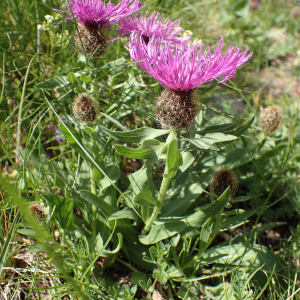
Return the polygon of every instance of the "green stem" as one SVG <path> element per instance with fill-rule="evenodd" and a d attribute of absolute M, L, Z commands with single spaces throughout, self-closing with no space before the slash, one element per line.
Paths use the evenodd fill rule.
<path fill-rule="evenodd" d="M 95 241 L 97 234 L 97 228 L 96 224 L 97 220 L 97 207 L 94 205 L 92 205 L 92 236 Z M 95 177 L 94 168 L 92 165 L 90 168 L 90 179 L 91 189 L 91 193 L 95 195 L 97 194 L 96 182 Z M 96 153 L 95 151 L 96 145 L 96 141 L 95 134 L 93 134 L 92 140 L 94 153 Z"/>
<path fill-rule="evenodd" d="M 150 229 L 153 223 L 157 218 L 163 206 L 164 199 L 166 194 L 166 192 L 172 179 L 173 178 L 169 178 L 163 177 L 163 178 L 158 196 L 157 200 L 157 204 L 153 211 L 151 216 L 147 222 L 146 221 L 146 225 L 143 231 L 143 234 L 146 234 Z"/>
<path fill-rule="evenodd" d="M 146 221 L 144 230 L 143 230 L 142 234 L 146 234 L 150 229 L 153 223 L 157 218 L 162 209 L 166 193 L 172 178 L 171 176 L 165 176 L 168 169 L 168 165 L 166 162 L 166 167 L 165 167 L 163 180 L 162 180 L 160 188 L 155 207 L 150 218 Z M 171 131 L 167 139 L 166 144 L 170 145 L 172 142 L 176 137 L 176 133 L 175 131 Z"/>

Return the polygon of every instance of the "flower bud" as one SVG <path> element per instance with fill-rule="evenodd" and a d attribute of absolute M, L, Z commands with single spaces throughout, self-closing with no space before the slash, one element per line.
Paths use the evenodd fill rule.
<path fill-rule="evenodd" d="M 38 203 L 33 203 L 29 205 L 28 208 L 31 213 L 33 213 L 38 221 L 43 221 L 45 218 L 45 208 Z"/>
<path fill-rule="evenodd" d="M 235 173 L 231 170 L 227 169 L 223 169 L 218 171 L 214 173 L 210 182 L 210 188 L 213 193 L 217 196 L 219 196 L 225 191 L 228 186 L 230 187 L 230 195 L 232 199 L 236 194 L 238 187 L 238 181 Z"/>
<path fill-rule="evenodd" d="M 282 117 L 282 109 L 276 106 L 269 106 L 262 110 L 262 111 L 260 115 L 259 121 L 262 128 L 264 132 L 269 133 L 269 132 L 273 132 L 279 127 Z"/>
<path fill-rule="evenodd" d="M 81 95 L 73 101 L 73 111 L 75 118 L 84 123 L 91 123 L 96 119 L 99 112 L 99 109 L 98 104 L 96 100 L 90 96 Z"/>

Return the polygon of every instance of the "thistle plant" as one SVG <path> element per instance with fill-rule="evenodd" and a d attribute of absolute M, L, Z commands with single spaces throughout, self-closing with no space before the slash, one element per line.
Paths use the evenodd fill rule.
<path fill-rule="evenodd" d="M 66 284 L 61 287 L 58 293 L 71 295 L 80 299 L 128 299 L 156 297 L 190 299 L 226 297 L 228 288 L 230 294 L 247 299 L 253 295 L 250 282 L 257 272 L 262 276 L 280 272 L 284 263 L 265 247 L 255 243 L 256 232 L 244 232 L 243 238 L 237 235 L 228 241 L 224 240 L 221 246 L 214 242 L 224 232 L 243 225 L 257 210 L 232 209 L 233 204 L 249 200 L 238 187 L 238 181 L 234 171 L 236 161 L 242 164 L 250 163 L 251 158 L 246 157 L 248 144 L 247 135 L 242 138 L 243 147 L 240 161 L 236 159 L 239 144 L 232 144 L 252 126 L 254 118 L 235 117 L 217 109 L 214 117 L 206 115 L 205 103 L 201 103 L 196 92 L 199 86 L 219 79 L 220 86 L 235 75 L 236 69 L 249 60 L 253 53 L 230 46 L 226 53 L 222 54 L 223 38 L 219 39 L 214 48 L 201 44 L 193 45 L 189 37 L 181 38 L 180 20 L 171 21 L 168 16 L 156 12 L 136 13 L 142 5 L 136 0 L 123 0 L 117 5 L 99 0 L 71 0 L 65 12 L 70 15 L 64 20 L 76 18 L 78 27 L 74 43 L 88 56 L 104 55 L 95 67 L 90 60 L 67 61 L 68 71 L 35 85 L 35 89 L 44 97 L 43 109 L 51 112 L 59 125 L 57 139 L 67 141 L 52 148 L 61 152 L 53 159 L 45 158 L 45 149 L 38 143 L 34 143 L 32 151 L 20 151 L 24 158 L 24 168 L 19 179 L 32 203 L 43 202 L 47 216 L 39 227 L 30 221 L 31 213 L 21 211 L 26 219 L 19 233 L 25 232 L 39 243 L 30 250 L 49 252 L 59 271 L 58 278 L 65 278 Z M 116 30 L 122 36 L 129 34 L 129 55 L 125 47 L 121 48 L 122 38 L 118 42 L 118 48 L 111 44 L 111 52 L 103 53 L 108 40 L 107 32 L 119 23 L 121 27 Z M 38 217 L 44 217 L 37 205 L 29 208 Z M 40 121 L 33 127 L 29 140 L 34 139 Z M 49 97 L 50 91 L 61 93 L 58 100 Z M 154 113 L 161 124 L 161 129 L 154 128 Z M 256 296 L 268 286 L 271 281 L 267 278 Z M 164 87 L 159 97 L 154 100 L 160 87 L 155 80 Z M 68 107 L 69 114 L 62 110 L 62 102 Z M 23 195 L 16 204 L 22 209 Z M 119 269 L 126 271 L 125 277 L 118 274 Z M 26 164 L 39 167 L 25 169 Z M 269 127 L 275 127 L 274 123 L 268 121 Z"/>

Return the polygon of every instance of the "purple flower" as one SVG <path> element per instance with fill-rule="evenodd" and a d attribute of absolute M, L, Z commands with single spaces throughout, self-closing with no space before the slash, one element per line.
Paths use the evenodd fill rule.
<path fill-rule="evenodd" d="M 60 142 L 64 140 L 63 136 L 61 135 L 61 131 L 57 128 L 55 132 L 57 134 L 56 139 L 56 140 Z M 71 124 L 73 123 L 69 121 L 64 118 L 63 118 L 57 122 L 60 124 L 61 122 L 65 122 Z"/>
<path fill-rule="evenodd" d="M 248 50 L 240 51 L 237 47 L 233 48 L 231 44 L 225 55 L 222 55 L 221 50 L 223 43 L 223 38 L 221 35 L 221 41 L 217 40 L 218 45 L 212 52 L 208 45 L 207 50 L 203 50 L 202 45 L 185 44 L 180 46 L 172 44 L 171 42 L 153 38 L 146 44 L 142 38 L 133 33 L 130 37 L 129 50 L 131 57 L 136 63 L 165 87 L 169 88 L 175 91 L 185 91 L 192 90 L 203 84 L 211 81 L 219 77 L 225 76 L 220 82 L 224 82 L 235 75 L 235 70 L 245 62 L 252 56 L 252 52 L 245 56 Z"/>
<path fill-rule="evenodd" d="M 139 9 L 141 5 L 139 0 L 122 0 L 119 4 L 115 5 L 109 1 L 106 5 L 102 0 L 69 0 L 70 5 L 67 11 L 55 10 L 58 11 L 63 12 L 73 15 L 64 20 L 71 19 L 74 17 L 76 17 L 79 24 L 85 26 L 98 27 L 96 28 L 108 27 L 111 25 L 117 23 L 121 19 L 133 13 Z"/>
<path fill-rule="evenodd" d="M 146 15 L 142 12 L 142 16 L 138 14 L 130 16 L 120 21 L 121 26 L 120 30 L 123 36 L 134 32 L 144 37 L 144 39 L 147 43 L 151 37 L 160 38 L 158 39 L 168 40 L 174 43 L 179 44 L 189 41 L 189 37 L 182 38 L 178 37 L 178 34 L 183 31 L 183 27 L 179 27 L 180 23 L 180 19 L 173 22 L 170 20 L 168 16 L 160 15 L 159 13 L 153 12 L 149 18 L 147 10 Z"/>

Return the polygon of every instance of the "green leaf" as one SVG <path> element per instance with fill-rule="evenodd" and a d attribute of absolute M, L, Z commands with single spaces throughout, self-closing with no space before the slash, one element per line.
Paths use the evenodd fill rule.
<path fill-rule="evenodd" d="M 103 130 L 101 131 L 105 133 L 112 137 L 125 142 L 132 143 L 139 143 L 147 139 L 153 139 L 159 136 L 161 136 L 170 132 L 170 130 L 154 129 L 145 127 L 129 131 L 122 131 L 124 132 L 118 131 L 111 131 L 100 125 L 97 125 Z"/>
<path fill-rule="evenodd" d="M 239 136 L 247 130 L 252 124 L 255 118 L 255 116 L 252 117 L 252 118 L 246 121 L 242 124 L 236 127 L 235 129 L 228 131 L 228 134 L 230 134 L 238 137 Z"/>
<path fill-rule="evenodd" d="M 9 246 L 13 241 L 13 237 L 18 227 L 19 216 L 19 212 L 18 211 L 14 217 L 13 223 L 11 225 L 8 233 L 5 239 L 5 240 L 4 244 L 1 245 L 0 264 L 0 274 L 2 274 L 3 268 L 6 264 L 7 259 L 8 261 L 9 255 L 9 251 L 10 247 Z"/>
<path fill-rule="evenodd" d="M 200 240 L 206 244 L 213 231 L 215 223 L 215 221 L 214 223 L 215 218 L 209 218 L 201 227 Z"/>
<path fill-rule="evenodd" d="M 115 254 L 121 250 L 123 243 L 123 237 L 121 233 L 117 233 L 118 239 L 118 243 L 117 247 L 113 250 L 110 251 L 106 250 L 103 251 L 104 254 Z"/>
<path fill-rule="evenodd" d="M 154 266 L 154 265 L 147 262 L 143 260 L 143 257 L 148 256 L 150 255 L 148 247 L 147 247 L 136 241 L 131 241 L 124 239 L 124 242 L 122 250 L 126 253 L 126 257 L 132 262 L 146 270 L 151 271 L 153 270 Z"/>
<path fill-rule="evenodd" d="M 229 186 L 223 193 L 215 202 L 210 205 L 206 207 L 201 208 L 191 215 L 182 219 L 186 224 L 190 226 L 199 228 L 203 221 L 216 215 L 221 211 L 228 202 L 230 194 Z"/>
<path fill-rule="evenodd" d="M 105 114 L 106 113 L 101 113 L 101 115 L 102 115 L 106 118 L 113 123 L 122 130 L 125 131 L 130 131 L 125 127 L 119 122 L 115 119 L 109 115 Z"/>
<path fill-rule="evenodd" d="M 135 197 L 134 202 L 136 202 L 136 203 L 150 207 L 154 207 L 156 205 L 156 201 L 155 201 L 151 192 L 151 191 L 145 183 L 142 189 L 139 194 Z"/>
<path fill-rule="evenodd" d="M 201 130 L 196 132 L 198 134 L 202 135 L 208 133 L 215 133 L 217 132 L 222 133 L 226 133 L 230 130 L 236 127 L 237 125 L 237 123 L 226 123 L 228 124 L 215 125 L 209 126 Z"/>
<path fill-rule="evenodd" d="M 92 79 L 93 79 L 91 74 L 87 75 L 88 76 L 81 74 L 80 76 L 80 80 L 83 82 L 88 83 L 92 81 Z"/>
<path fill-rule="evenodd" d="M 200 138 L 185 138 L 183 139 L 188 141 L 195 146 L 201 149 L 202 150 L 209 150 L 207 149 L 214 150 L 220 150 L 224 148 L 228 143 L 233 141 L 237 139 L 237 137 L 233 135 L 226 134 L 220 133 L 209 133 L 204 136 Z"/>
<path fill-rule="evenodd" d="M 232 226 L 242 222 L 248 221 L 246 220 L 251 216 L 257 212 L 254 210 L 250 210 L 252 211 L 249 211 L 242 213 L 230 218 L 222 223 L 220 229 Z"/>
<path fill-rule="evenodd" d="M 73 84 L 76 85 L 78 84 L 78 79 L 76 75 L 74 73 L 70 72 L 67 76 L 67 81 L 68 81 Z M 79 73 L 78 76 L 80 76 Z"/>
<path fill-rule="evenodd" d="M 80 194 L 82 198 L 83 198 L 90 203 L 98 208 L 107 220 L 108 220 L 110 216 L 117 212 L 117 209 L 113 207 L 104 201 L 104 200 L 88 191 L 79 191 Z"/>
<path fill-rule="evenodd" d="M 227 166 L 229 169 L 233 169 L 241 166 L 251 161 L 251 158 L 248 153 L 249 149 L 243 148 L 241 149 L 237 149 L 233 150 L 228 153 L 227 152 L 227 156 L 223 164 Z M 252 154 L 254 153 L 251 150 Z"/>
<path fill-rule="evenodd" d="M 153 225 L 150 230 L 150 231 L 147 236 L 143 237 L 139 237 L 139 241 L 143 244 L 147 245 L 154 244 L 169 237 L 174 236 L 185 228 L 186 228 L 186 224 L 185 224 L 179 220 L 180 221 L 175 221 L 171 220 L 173 221 L 163 224 Z"/>
<path fill-rule="evenodd" d="M 108 219 L 109 221 L 117 219 L 128 219 L 137 220 L 137 216 L 134 211 L 128 208 L 126 208 L 121 210 L 120 210 L 112 214 Z"/>
<path fill-rule="evenodd" d="M 150 175 L 150 169 L 149 167 L 147 168 L 143 168 L 130 175 L 129 178 L 131 185 L 132 188 L 136 196 L 137 195 L 141 192 L 141 191 L 144 185 L 148 179 Z"/>
<path fill-rule="evenodd" d="M 240 196 L 238 197 L 237 197 L 230 199 L 230 202 L 243 202 L 251 199 L 251 196 Z"/>
<path fill-rule="evenodd" d="M 67 80 L 67 77 L 65 76 L 57 76 L 55 77 L 50 79 L 36 85 L 35 84 L 35 88 L 48 89 L 61 88 L 66 86 L 70 84 Z"/>
<path fill-rule="evenodd" d="M 204 264 L 206 260 L 208 260 L 217 264 L 234 265 L 238 265 L 244 267 L 250 267 L 255 269 L 260 267 L 264 265 L 262 269 L 267 272 L 272 270 L 275 264 L 276 266 L 276 272 L 280 271 L 284 265 L 281 259 L 272 252 L 263 246 L 257 245 L 250 245 L 247 247 L 241 244 L 236 244 L 234 245 L 230 245 L 206 250 L 206 251 L 202 260 Z"/>
<path fill-rule="evenodd" d="M 179 166 L 176 177 L 176 179 L 180 177 L 180 175 L 186 171 L 191 165 L 194 162 L 195 158 L 193 154 L 191 152 L 187 151 L 182 151 L 184 152 L 181 152 L 183 162 L 181 166 Z"/>
<path fill-rule="evenodd" d="M 55 215 L 56 218 L 63 228 L 66 228 L 70 226 L 73 222 L 73 199 L 58 196 L 46 191 L 38 191 L 38 192 L 43 198 L 47 200 L 48 204 L 53 208 L 55 207 L 56 214 Z"/>
<path fill-rule="evenodd" d="M 190 184 L 186 184 L 189 186 L 183 192 L 179 194 L 180 195 L 163 207 L 162 211 L 160 215 L 161 217 L 172 216 L 182 216 L 185 212 L 195 200 L 204 191 L 211 179 L 211 175 L 216 171 L 214 166 L 205 173 L 199 177 L 197 177 L 196 182 Z"/>
<path fill-rule="evenodd" d="M 101 72 L 105 73 L 108 71 L 104 69 L 109 69 L 110 73 L 110 74 L 114 74 L 118 73 L 124 68 L 126 61 L 126 59 L 124 58 L 120 58 L 118 59 L 110 62 L 106 64 L 102 67 L 100 68 Z"/>
<path fill-rule="evenodd" d="M 168 145 L 167 160 L 166 167 L 166 171 L 164 175 L 164 176 L 168 178 L 172 178 L 176 176 L 177 170 L 183 163 L 182 157 L 180 152 L 178 149 L 177 144 L 177 140 L 175 139 L 169 144 Z"/>
<path fill-rule="evenodd" d="M 114 146 L 117 152 L 126 157 L 138 159 L 159 159 L 166 146 L 166 143 L 162 143 L 157 140 L 153 139 L 151 140 L 147 140 L 143 141 L 142 146 L 139 148 L 131 148 L 124 146 L 120 145 L 116 145 Z"/>
<path fill-rule="evenodd" d="M 130 277 L 131 284 L 136 285 L 138 285 L 140 281 L 143 281 L 145 284 L 147 280 L 147 276 L 143 273 L 135 271 L 135 272 L 132 273 Z"/>
<path fill-rule="evenodd" d="M 108 187 L 112 185 L 112 181 L 114 183 L 120 178 L 121 172 L 119 166 L 112 164 L 110 165 L 108 165 L 103 168 L 104 173 L 105 171 L 106 176 L 102 179 L 100 180 L 100 184 L 102 188 L 102 189 L 106 189 Z"/>
<path fill-rule="evenodd" d="M 82 148 L 78 145 L 78 143 L 80 144 L 82 145 L 82 140 L 80 134 L 69 124 L 65 122 L 61 122 L 60 126 L 59 124 L 59 129 L 67 140 L 70 147 L 72 148 L 84 158 L 88 161 L 90 161 L 89 160 Z M 77 144 L 76 139 L 78 142 Z"/>

